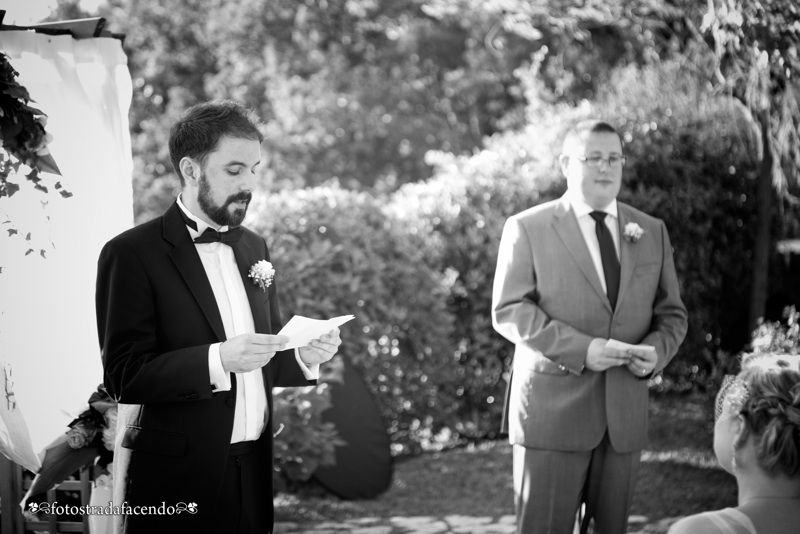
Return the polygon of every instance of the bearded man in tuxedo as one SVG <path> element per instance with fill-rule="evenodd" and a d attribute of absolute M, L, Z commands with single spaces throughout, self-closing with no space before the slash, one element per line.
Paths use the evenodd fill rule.
<path fill-rule="evenodd" d="M 192 107 L 172 126 L 169 142 L 170 158 L 183 186 L 180 195 L 164 215 L 118 235 L 106 244 L 99 257 L 96 296 L 97 323 L 107 390 L 120 403 L 114 462 L 114 501 L 125 513 L 114 518 L 116 532 L 216 532 L 263 533 L 272 531 L 272 387 L 277 386 L 302 386 L 315 383 L 320 365 L 336 354 L 340 341 L 338 329 L 296 350 L 283 350 L 288 339 L 276 333 L 282 328 L 275 278 L 267 275 L 260 284 L 249 275 L 254 265 L 271 260 L 264 238 L 241 226 L 256 185 L 255 170 L 261 159 L 262 136 L 256 116 L 238 103 L 217 100 Z"/>
<path fill-rule="evenodd" d="M 518 532 L 528 534 L 572 534 L 578 509 L 585 505 L 580 532 L 586 532 L 593 521 L 596 534 L 624 534 L 641 452 L 647 440 L 648 379 L 661 372 L 675 354 L 687 331 L 687 312 L 680 295 L 669 237 L 664 222 L 616 200 L 621 187 L 624 158 L 620 137 L 611 125 L 598 121 L 584 121 L 567 133 L 559 161 L 569 189 L 562 198 L 537 206 L 509 218 L 503 229 L 493 290 L 493 326 L 502 335 L 516 345 L 507 399 L 506 429 L 513 447 L 514 479 Z M 613 342 L 624 342 L 636 348 L 621 348 Z"/>

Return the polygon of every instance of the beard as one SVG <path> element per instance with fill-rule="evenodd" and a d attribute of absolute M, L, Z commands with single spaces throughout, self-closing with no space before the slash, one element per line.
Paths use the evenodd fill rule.
<path fill-rule="evenodd" d="M 252 193 L 244 191 L 230 196 L 220 205 L 216 204 L 212 197 L 210 185 L 206 178 L 205 173 L 201 173 L 198 183 L 199 187 L 198 196 L 198 204 L 205 214 L 215 223 L 221 226 L 226 226 L 233 227 L 241 225 L 246 215 L 247 209 L 252 198 Z M 231 211 L 229 208 L 234 202 L 245 202 L 245 208 L 236 207 Z"/>

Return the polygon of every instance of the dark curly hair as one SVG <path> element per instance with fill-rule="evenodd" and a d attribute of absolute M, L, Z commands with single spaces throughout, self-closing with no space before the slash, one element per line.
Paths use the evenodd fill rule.
<path fill-rule="evenodd" d="M 752 434 L 755 441 L 757 457 L 762 467 L 771 474 L 783 474 L 791 477 L 800 476 L 800 356 L 794 355 L 766 354 L 754 354 L 744 357 L 742 364 L 742 371 L 738 377 L 747 385 L 750 394 L 740 410 L 746 424 L 743 440 Z"/>

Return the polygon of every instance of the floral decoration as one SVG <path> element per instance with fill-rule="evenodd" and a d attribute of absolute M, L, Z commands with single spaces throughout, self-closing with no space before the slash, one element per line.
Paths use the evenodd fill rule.
<path fill-rule="evenodd" d="M 260 260 L 251 267 L 248 276 L 253 279 L 253 282 L 259 286 L 264 292 L 271 284 L 274 277 L 275 271 L 271 263 L 265 260 Z"/>
<path fill-rule="evenodd" d="M 66 433 L 62 432 L 52 443 L 45 448 L 45 454 L 41 468 L 34 479 L 25 499 L 48 491 L 83 467 L 95 464 L 104 469 L 110 469 L 109 465 L 113 460 L 113 452 L 115 439 L 117 415 L 117 405 L 102 385 L 89 397 L 89 407 L 68 425 Z"/>
<path fill-rule="evenodd" d="M 16 80 L 19 74 L 11 65 L 6 54 L 0 52 L 0 139 L 3 149 L 0 153 L 0 197 L 11 196 L 19 189 L 19 185 L 8 181 L 9 175 L 17 173 L 20 166 L 24 164 L 32 169 L 25 178 L 34 183 L 35 188 L 46 193 L 49 189 L 41 183 L 38 172 L 61 174 L 48 149 L 48 144 L 52 141 L 52 137 L 45 129 L 47 117 L 43 112 L 29 105 L 32 100 L 26 88 L 20 85 Z M 58 182 L 55 187 L 64 198 L 71 196 Z"/>
<path fill-rule="evenodd" d="M 723 406 L 728 406 L 728 414 L 733 417 L 740 413 L 745 403 L 750 396 L 750 390 L 747 384 L 740 378 L 736 375 L 726 375 L 723 380 L 717 397 L 715 415 L 715 419 L 718 419 L 724 412 Z"/>
<path fill-rule="evenodd" d="M 623 232 L 623 237 L 629 241 L 635 243 L 643 236 L 645 232 L 643 228 L 638 224 L 634 222 L 630 222 L 625 225 Z"/>
<path fill-rule="evenodd" d="M 70 423 L 67 433 L 67 442 L 74 450 L 91 445 L 97 447 L 99 452 L 114 450 L 114 437 L 116 426 L 117 405 L 101 385 L 96 392 L 89 398 L 89 408 L 83 412 L 74 420 Z"/>
<path fill-rule="evenodd" d="M 22 172 L 35 189 L 48 194 L 48 187 L 44 185 L 39 173 L 46 172 L 60 175 L 60 171 L 49 151 L 48 146 L 53 137 L 45 130 L 48 118 L 43 112 L 29 105 L 32 101 L 27 90 L 16 81 L 19 74 L 11 65 L 9 56 L 0 51 L 0 146 L 0 198 L 13 196 L 20 188 L 20 184 L 15 180 Z M 27 256 L 35 251 L 30 232 L 25 232 L 15 226 L 5 212 L 0 210 L 4 220 L 2 224 L 10 237 L 16 235 L 28 243 Z M 73 195 L 58 180 L 53 187 L 64 199 Z M 40 256 L 46 258 L 46 249 L 39 249 Z M 44 209 L 48 202 L 42 202 Z M 4 270 L 0 265 L 0 274 Z"/>

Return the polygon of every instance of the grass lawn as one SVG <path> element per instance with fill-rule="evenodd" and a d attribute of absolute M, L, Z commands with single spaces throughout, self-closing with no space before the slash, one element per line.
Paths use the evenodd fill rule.
<path fill-rule="evenodd" d="M 719 467 L 713 452 L 713 400 L 699 395 L 684 396 L 670 395 L 651 398 L 649 444 L 644 454 L 631 513 L 654 519 L 679 516 L 736 505 L 736 486 L 735 479 Z"/>
<path fill-rule="evenodd" d="M 386 493 L 371 501 L 346 501 L 314 491 L 306 491 L 301 494 L 280 494 L 275 500 L 277 520 L 297 522 L 338 521 L 364 517 L 467 515 L 472 516 L 499 516 L 514 513 L 513 500 L 511 446 L 506 442 L 497 441 L 426 454 L 396 462 L 392 486 Z M 644 454 L 631 515 L 646 517 L 648 524 L 667 518 L 733 505 L 737 502 L 735 480 L 717 466 L 712 449 L 713 421 L 713 401 L 700 396 L 660 396 L 651 397 L 650 444 Z"/>

